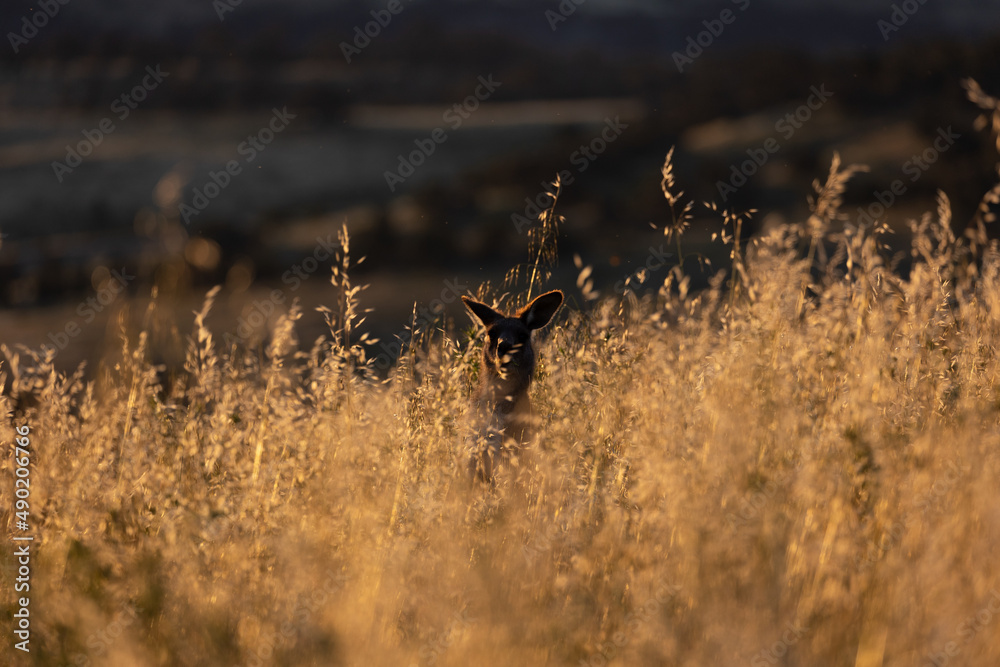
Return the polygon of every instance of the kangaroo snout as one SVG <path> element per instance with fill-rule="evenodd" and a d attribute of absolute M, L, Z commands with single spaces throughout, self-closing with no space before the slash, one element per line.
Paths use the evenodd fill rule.
<path fill-rule="evenodd" d="M 498 342 L 497 349 L 498 357 L 503 365 L 512 361 L 513 361 L 511 351 L 519 346 L 507 339 L 502 339 Z"/>

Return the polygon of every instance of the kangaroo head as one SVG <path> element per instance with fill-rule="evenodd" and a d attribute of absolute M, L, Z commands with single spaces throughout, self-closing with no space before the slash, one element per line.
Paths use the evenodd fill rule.
<path fill-rule="evenodd" d="M 539 296 L 513 316 L 507 316 L 482 303 L 467 297 L 461 297 L 464 303 L 486 328 L 486 336 L 483 355 L 485 378 L 505 395 L 513 395 L 527 388 L 535 368 L 535 357 L 531 342 L 531 331 L 546 326 L 563 301 L 562 291 L 555 290 Z"/>

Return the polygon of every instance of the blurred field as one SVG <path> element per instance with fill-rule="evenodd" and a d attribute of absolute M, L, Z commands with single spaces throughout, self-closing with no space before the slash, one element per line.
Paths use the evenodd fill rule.
<path fill-rule="evenodd" d="M 685 255 L 686 204 L 665 167 L 663 190 L 675 218 L 662 232 L 684 264 L 654 277 L 654 288 L 602 297 L 592 292 L 582 264 L 577 292 L 537 344 L 542 359 L 533 399 L 544 435 L 517 469 L 507 469 L 495 488 L 469 483 L 464 476 L 468 398 L 477 374 L 477 343 L 471 331 L 420 331 L 387 380 L 377 378 L 358 326 L 366 295 L 348 280 L 353 267 L 343 250 L 329 302 L 331 333 L 314 347 L 297 341 L 298 307 L 287 307 L 262 350 L 232 348 L 204 322 L 217 294 L 210 293 L 184 344 L 184 370 L 168 382 L 150 357 L 150 337 L 158 306 L 153 298 L 138 330 L 127 326 L 93 382 L 57 373 L 47 361 L 5 349 L 10 396 L 2 396 L 3 442 L 14 441 L 14 425 L 31 428 L 31 650 L 21 662 L 42 665 L 535 665 L 994 665 L 999 660 L 1000 512 L 994 499 L 999 479 L 1000 248 L 987 238 L 988 206 L 964 235 L 953 233 L 948 199 L 914 223 L 905 277 L 884 247 L 886 227 L 863 228 L 844 221 L 840 199 L 853 170 L 836 162 L 816 186 L 811 215 L 800 224 L 776 226 L 750 242 L 741 234 L 744 218 L 718 212 L 718 233 L 733 261 L 712 271 L 708 290 L 689 290 L 696 259 Z M 482 299 L 507 295 L 504 307 L 523 303 L 544 265 L 541 252 L 508 285 L 481 289 Z M 2 624 L 9 652 L 14 601 L 7 599 Z M 13 458 L 3 457 L 4 498 L 13 484 Z M 5 501 L 0 517 L 15 536 L 14 514 Z M 4 567 L 3 588 L 13 587 L 14 569 Z"/>

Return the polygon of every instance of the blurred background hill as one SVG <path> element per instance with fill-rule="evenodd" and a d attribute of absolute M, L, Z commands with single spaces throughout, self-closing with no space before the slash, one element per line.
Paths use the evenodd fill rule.
<path fill-rule="evenodd" d="M 572 254 L 594 265 L 599 288 L 607 289 L 642 265 L 669 215 L 658 184 L 666 150 L 677 145 L 675 175 L 688 196 L 735 209 L 760 209 L 754 227 L 805 219 L 812 180 L 825 175 L 835 150 L 845 162 L 869 165 L 847 192 L 848 211 L 866 210 L 900 178 L 906 183 L 884 216 L 902 234 L 907 220 L 933 208 L 938 188 L 952 199 L 957 227 L 965 224 L 996 177 L 993 140 L 972 126 L 979 112 L 966 99 L 961 81 L 972 76 L 990 93 L 1000 92 L 1000 4 L 991 2 L 673 1 L 363 2 L 187 0 L 159 3 L 8 1 L 0 9 L 4 40 L 0 54 L 0 342 L 58 346 L 58 365 L 70 369 L 108 338 L 109 315 L 133 299 L 141 304 L 154 284 L 177 312 L 182 332 L 208 287 L 224 285 L 218 316 L 265 337 L 266 326 L 250 326 L 253 312 L 274 317 L 262 301 L 276 290 L 305 304 L 304 336 L 320 335 L 325 325 L 313 307 L 326 303 L 329 268 L 322 249 L 346 222 L 354 257 L 367 256 L 354 278 L 371 285 L 362 302 L 375 308 L 368 325 L 376 335 L 389 339 L 410 321 L 412 306 L 443 299 L 450 280 L 473 289 L 482 281 L 500 282 L 508 266 L 526 259 L 527 236 L 516 215 L 533 220 L 532 200 L 544 203 L 545 184 L 563 172 L 560 287 L 572 288 Z M 767 155 L 722 202 L 720 187 L 756 155 Z M 699 208 L 691 239 L 697 244 L 719 225 Z M 116 269 L 129 277 L 123 295 L 108 291 Z"/>

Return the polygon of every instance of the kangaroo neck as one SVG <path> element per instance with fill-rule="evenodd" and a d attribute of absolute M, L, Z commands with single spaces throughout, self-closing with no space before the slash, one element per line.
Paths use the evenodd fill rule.
<path fill-rule="evenodd" d="M 528 387 L 531 382 L 521 382 L 512 386 L 507 383 L 496 381 L 486 383 L 481 394 L 481 399 L 491 411 L 502 414 L 524 411 L 529 410 Z"/>

